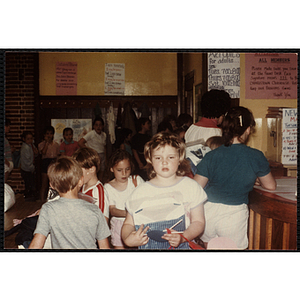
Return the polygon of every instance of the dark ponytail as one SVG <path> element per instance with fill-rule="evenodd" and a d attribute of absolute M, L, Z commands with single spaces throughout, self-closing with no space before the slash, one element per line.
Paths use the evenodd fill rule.
<path fill-rule="evenodd" d="M 225 146 L 229 146 L 233 143 L 233 138 L 236 137 L 240 138 L 244 133 L 248 127 L 249 127 L 253 128 L 255 125 L 255 121 L 252 112 L 246 108 L 241 106 L 237 107 L 231 108 L 225 116 L 221 126 L 222 128 L 222 135 L 224 140 L 224 144 Z"/>

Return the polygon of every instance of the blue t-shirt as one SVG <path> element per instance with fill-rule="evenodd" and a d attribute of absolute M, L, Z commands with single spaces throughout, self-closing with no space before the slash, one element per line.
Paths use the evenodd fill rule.
<path fill-rule="evenodd" d="M 248 204 L 248 194 L 253 188 L 253 186 L 257 177 L 262 177 L 268 174 L 270 171 L 269 163 L 261 151 L 249 147 L 244 144 L 234 144 L 228 147 L 223 145 L 207 153 L 202 160 L 197 166 L 197 173 L 195 174 L 201 175 L 209 179 L 208 185 L 205 189 L 208 197 L 208 201 L 216 203 L 221 203 L 231 205 L 239 205 L 244 203 Z"/>

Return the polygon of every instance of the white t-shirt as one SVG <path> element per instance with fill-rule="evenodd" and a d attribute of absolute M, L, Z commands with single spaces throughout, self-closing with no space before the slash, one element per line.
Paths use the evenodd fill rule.
<path fill-rule="evenodd" d="M 185 134 L 185 142 L 188 143 L 202 139 L 203 139 L 205 143 L 207 139 L 213 136 L 221 136 L 222 134 L 222 132 L 220 128 L 215 128 L 203 127 L 192 124 L 189 128 Z"/>
<path fill-rule="evenodd" d="M 117 209 L 124 210 L 125 210 L 125 203 L 126 201 L 134 190 L 136 188 L 133 182 L 132 177 L 133 176 L 129 176 L 128 181 L 127 187 L 124 191 L 120 191 L 113 187 L 111 184 L 107 183 L 104 186 L 108 194 L 109 201 L 109 205 L 115 205 Z M 145 181 L 139 176 L 136 176 L 137 182 L 137 186 L 138 186 Z M 112 217 L 118 219 L 123 220 L 126 218 L 120 217 Z"/>
<path fill-rule="evenodd" d="M 86 146 L 93 149 L 97 151 L 97 153 L 105 153 L 106 139 L 106 133 L 102 131 L 100 135 L 94 130 L 93 130 L 89 132 L 83 137 L 86 141 Z"/>
<path fill-rule="evenodd" d="M 216 136 L 222 136 L 222 132 L 221 129 L 216 127 L 216 120 L 204 118 L 197 123 L 196 124 L 198 125 L 192 124 L 185 134 L 186 152 L 186 157 L 193 163 L 192 170 L 193 174 L 195 174 L 195 168 L 202 159 L 206 153 L 210 151 L 210 148 L 205 145 L 206 140 L 211 137 Z"/>
<path fill-rule="evenodd" d="M 154 185 L 148 181 L 138 186 L 133 192 L 126 202 L 126 210 L 132 215 L 135 225 L 138 225 L 166 221 L 178 218 L 184 214 L 186 222 L 185 227 L 187 229 L 190 224 L 190 210 L 207 200 L 207 195 L 201 186 L 195 181 L 188 177 L 182 177 L 181 180 L 174 185 L 166 187 L 159 187 Z"/>

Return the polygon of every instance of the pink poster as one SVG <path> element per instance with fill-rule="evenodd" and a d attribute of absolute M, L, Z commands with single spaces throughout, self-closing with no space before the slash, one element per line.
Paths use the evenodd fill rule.
<path fill-rule="evenodd" d="M 297 99 L 297 85 L 298 81 L 297 76 L 297 53 L 245 53 L 245 95 L 246 99 Z"/>
<path fill-rule="evenodd" d="M 77 95 L 77 62 L 57 62 L 56 65 L 56 95 Z"/>

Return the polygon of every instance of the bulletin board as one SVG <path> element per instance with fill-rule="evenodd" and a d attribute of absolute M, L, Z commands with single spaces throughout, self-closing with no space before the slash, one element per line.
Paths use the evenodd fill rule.
<path fill-rule="evenodd" d="M 298 81 L 297 74 L 298 70 L 297 53 L 247 53 L 245 56 L 245 95 L 246 99 L 297 99 L 297 89 Z"/>
<path fill-rule="evenodd" d="M 53 126 L 55 130 L 54 141 L 60 144 L 63 142 L 63 130 L 67 127 L 69 127 L 73 129 L 73 140 L 78 142 L 78 141 L 90 131 L 92 130 L 92 119 L 51 119 L 51 126 Z"/>
<path fill-rule="evenodd" d="M 240 53 L 235 53 L 228 52 L 226 53 L 208 53 L 207 57 L 208 69 L 208 74 L 207 72 L 208 80 L 208 90 L 215 89 L 226 90 L 224 91 L 228 92 L 231 98 L 240 98 Z"/>
<path fill-rule="evenodd" d="M 297 163 L 297 109 L 295 108 L 284 108 L 282 112 L 283 113 L 282 118 L 282 164 L 287 165 L 291 165 L 289 164 L 296 165 Z"/>

